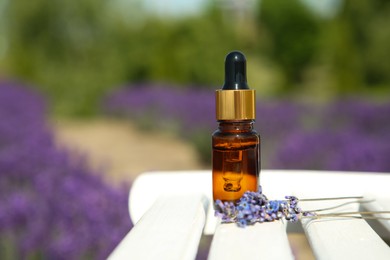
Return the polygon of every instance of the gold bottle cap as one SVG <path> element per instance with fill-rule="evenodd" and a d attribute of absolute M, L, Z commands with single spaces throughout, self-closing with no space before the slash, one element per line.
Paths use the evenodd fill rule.
<path fill-rule="evenodd" d="M 216 116 L 217 120 L 255 120 L 255 90 L 251 90 L 216 90 Z"/>

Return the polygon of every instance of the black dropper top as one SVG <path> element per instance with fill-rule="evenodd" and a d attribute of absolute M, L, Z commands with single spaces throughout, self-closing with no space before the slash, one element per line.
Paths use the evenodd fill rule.
<path fill-rule="evenodd" d="M 243 53 L 237 51 L 233 51 L 228 54 L 225 59 L 225 82 L 221 90 L 236 90 L 249 89 L 247 84 L 246 71 L 246 59 Z"/>

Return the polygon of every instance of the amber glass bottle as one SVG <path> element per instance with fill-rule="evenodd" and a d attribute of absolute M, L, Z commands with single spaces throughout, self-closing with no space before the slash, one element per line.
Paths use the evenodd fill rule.
<path fill-rule="evenodd" d="M 255 91 L 248 88 L 246 81 L 246 60 L 244 55 L 239 52 L 231 52 L 226 56 L 225 63 L 225 83 L 221 90 L 216 90 L 216 111 L 219 128 L 212 134 L 212 147 L 213 151 L 212 156 L 213 196 L 214 200 L 230 201 L 235 202 L 242 196 L 245 191 L 257 191 L 259 183 L 260 161 L 260 137 L 253 127 L 255 116 Z"/>

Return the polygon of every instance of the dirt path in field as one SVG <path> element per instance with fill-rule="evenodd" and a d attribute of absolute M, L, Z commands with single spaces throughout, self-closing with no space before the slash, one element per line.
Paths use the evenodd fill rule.
<path fill-rule="evenodd" d="M 164 170 L 191 170 L 205 168 L 200 162 L 197 153 L 191 144 L 168 133 L 144 132 L 137 129 L 135 125 L 129 122 L 104 118 L 79 121 L 71 120 L 52 120 L 52 124 L 56 137 L 58 143 L 74 152 L 82 154 L 86 156 L 92 169 L 99 170 L 105 174 L 104 178 L 109 182 L 116 184 L 124 181 L 128 182 L 134 180 L 136 176 L 145 171 Z"/>

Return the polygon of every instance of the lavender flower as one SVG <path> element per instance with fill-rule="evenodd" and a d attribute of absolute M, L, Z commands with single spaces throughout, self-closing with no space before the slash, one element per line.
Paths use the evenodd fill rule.
<path fill-rule="evenodd" d="M 262 192 L 261 186 L 259 186 L 258 192 L 253 192 L 249 191 L 245 192 L 238 202 L 235 204 L 232 202 L 223 202 L 219 200 L 215 200 L 215 216 L 219 217 L 222 223 L 235 223 L 240 227 L 245 227 L 257 223 L 270 222 L 282 219 L 283 218 L 288 221 L 295 222 L 299 220 L 303 216 L 314 216 L 316 213 L 302 211 L 298 206 L 298 199 L 294 196 L 285 196 L 286 200 L 268 200 L 266 196 Z"/>
<path fill-rule="evenodd" d="M 213 91 L 197 90 L 193 87 L 187 88 L 175 88 L 171 86 L 154 84 L 150 85 L 141 84 L 118 90 L 106 98 L 103 102 L 103 108 L 107 113 L 124 116 L 141 121 L 147 116 L 150 121 L 153 120 L 154 127 L 172 129 L 172 127 L 176 127 L 180 129 L 184 129 L 188 132 L 199 129 L 206 129 L 210 131 L 215 127 L 214 100 L 214 95 Z"/>
<path fill-rule="evenodd" d="M 14 252 L 14 257 L 18 259 L 38 258 L 57 259 L 105 259 L 131 227 L 127 211 L 127 195 L 128 187 L 118 188 L 110 187 L 104 183 L 97 173 L 92 173 L 86 166 L 83 160 L 56 145 L 52 134 L 47 126 L 45 116 L 45 106 L 43 98 L 28 87 L 18 83 L 0 82 L 0 161 L 0 241 L 6 241 L 10 251 Z"/>

